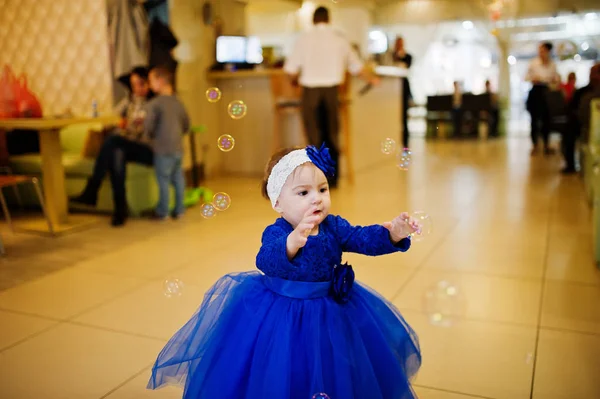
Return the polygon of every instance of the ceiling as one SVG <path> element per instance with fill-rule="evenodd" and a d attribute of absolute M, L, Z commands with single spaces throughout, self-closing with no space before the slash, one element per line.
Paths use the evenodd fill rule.
<path fill-rule="evenodd" d="M 490 12 L 487 6 L 497 0 L 311 0 L 315 3 L 320 4 L 335 3 L 336 7 L 353 6 L 368 7 L 373 13 L 373 22 L 377 25 L 391 25 L 401 23 L 433 23 L 441 21 L 470 19 L 475 20 L 490 20 Z M 502 11 L 500 18 L 505 20 L 509 19 L 544 16 L 562 15 L 596 10 L 600 12 L 600 0 L 503 0 L 509 3 Z M 301 7 L 303 0 L 237 0 L 248 3 L 255 10 L 273 11 L 291 10 Z"/>

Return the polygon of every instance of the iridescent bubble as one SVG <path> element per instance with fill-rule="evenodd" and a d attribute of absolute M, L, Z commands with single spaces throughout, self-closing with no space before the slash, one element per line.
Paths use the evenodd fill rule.
<path fill-rule="evenodd" d="M 416 242 L 422 241 L 423 239 L 431 234 L 433 230 L 433 222 L 430 216 L 426 212 L 422 211 L 414 211 L 408 215 L 416 221 L 417 221 L 420 226 L 419 231 L 410 234 L 411 238 L 411 241 Z"/>
<path fill-rule="evenodd" d="M 240 119 L 244 117 L 246 115 L 247 111 L 247 106 L 243 101 L 237 100 L 236 101 L 232 101 L 228 106 L 228 113 L 232 119 Z"/>
<path fill-rule="evenodd" d="M 205 95 L 206 93 L 206 97 L 209 102 L 214 103 L 218 102 L 221 98 L 221 92 L 219 88 L 215 87 L 210 87 L 212 88 L 207 89 Z"/>
<path fill-rule="evenodd" d="M 235 144 L 235 140 L 232 136 L 228 134 L 223 134 L 225 135 L 222 135 L 218 138 L 217 143 L 219 149 L 224 152 L 228 152 L 232 150 L 234 148 Z"/>
<path fill-rule="evenodd" d="M 381 150 L 385 155 L 389 155 L 393 153 L 395 151 L 396 147 L 396 143 L 393 139 L 389 138 L 387 138 L 381 142 Z"/>
<path fill-rule="evenodd" d="M 213 217 L 215 216 L 217 212 L 215 208 L 212 204 L 208 203 L 206 203 L 202 205 L 201 210 L 201 214 L 204 218 L 208 219 Z"/>
<path fill-rule="evenodd" d="M 412 159 L 412 153 L 410 149 L 406 148 L 405 148 L 398 152 L 397 157 L 397 167 L 402 170 L 405 171 L 409 169 L 411 165 Z"/>
<path fill-rule="evenodd" d="M 222 192 L 217 192 L 219 193 L 214 194 L 213 198 L 212 203 L 215 209 L 219 211 L 223 211 L 227 210 L 230 206 L 231 204 L 231 200 L 230 196 L 226 193 Z"/>
<path fill-rule="evenodd" d="M 466 303 L 461 291 L 457 286 L 447 281 L 441 281 L 436 284 L 428 288 L 424 297 L 424 307 L 431 323 L 439 326 L 448 327 L 457 322 L 464 314 Z"/>
<path fill-rule="evenodd" d="M 317 393 L 312 396 L 312 399 L 330 399 L 330 398 L 327 394 L 323 393 Z"/>
<path fill-rule="evenodd" d="M 166 279 L 163 283 L 164 295 L 169 298 L 177 296 L 181 296 L 183 292 L 184 286 L 183 282 L 180 280 L 175 278 L 173 279 Z"/>

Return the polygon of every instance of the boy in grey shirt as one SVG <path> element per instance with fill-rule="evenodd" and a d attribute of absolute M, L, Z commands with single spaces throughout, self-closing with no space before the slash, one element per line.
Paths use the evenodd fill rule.
<path fill-rule="evenodd" d="M 174 186 L 176 204 L 172 216 L 178 219 L 184 212 L 184 206 L 183 202 L 185 186 L 185 181 L 182 166 L 183 151 L 182 138 L 190 129 L 189 117 L 184 106 L 175 95 L 173 86 L 174 76 L 171 71 L 163 67 L 155 67 L 150 71 L 149 78 L 150 87 L 158 95 L 146 104 L 146 116 L 144 120 L 144 129 L 152 141 L 154 156 L 154 164 L 159 190 L 159 200 L 156 210 L 156 217 L 162 220 L 167 219 L 169 212 L 169 183 Z"/>

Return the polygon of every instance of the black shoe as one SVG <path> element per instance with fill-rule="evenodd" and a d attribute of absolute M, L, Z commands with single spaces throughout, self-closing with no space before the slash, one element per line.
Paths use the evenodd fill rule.
<path fill-rule="evenodd" d="M 125 225 L 128 215 L 126 211 L 116 211 L 113 215 L 112 217 L 111 224 L 113 227 L 119 227 Z"/>
<path fill-rule="evenodd" d="M 563 174 L 573 174 L 577 173 L 577 170 L 573 167 L 566 167 L 561 170 L 562 175 Z"/>
<path fill-rule="evenodd" d="M 70 197 L 70 201 L 75 203 L 80 204 L 91 206 L 96 206 L 97 202 L 97 196 L 92 195 L 90 194 L 86 194 L 85 192 L 75 197 Z"/>

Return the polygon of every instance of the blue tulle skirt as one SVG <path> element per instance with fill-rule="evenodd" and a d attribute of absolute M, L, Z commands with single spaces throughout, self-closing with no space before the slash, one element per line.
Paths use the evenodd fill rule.
<path fill-rule="evenodd" d="M 358 283 L 354 284 L 349 301 L 341 305 L 329 295 L 330 282 L 318 283 L 290 281 L 266 276 L 258 272 L 227 274 L 218 280 L 208 292 L 198 311 L 171 339 L 160 353 L 154 366 L 148 388 L 155 389 L 167 384 L 181 385 L 184 389 L 183 397 L 189 399 L 311 399 L 316 393 L 324 392 L 332 399 L 395 399 L 416 398 L 409 381 L 419 368 L 421 360 L 417 336 L 393 305 L 374 291 Z"/>

